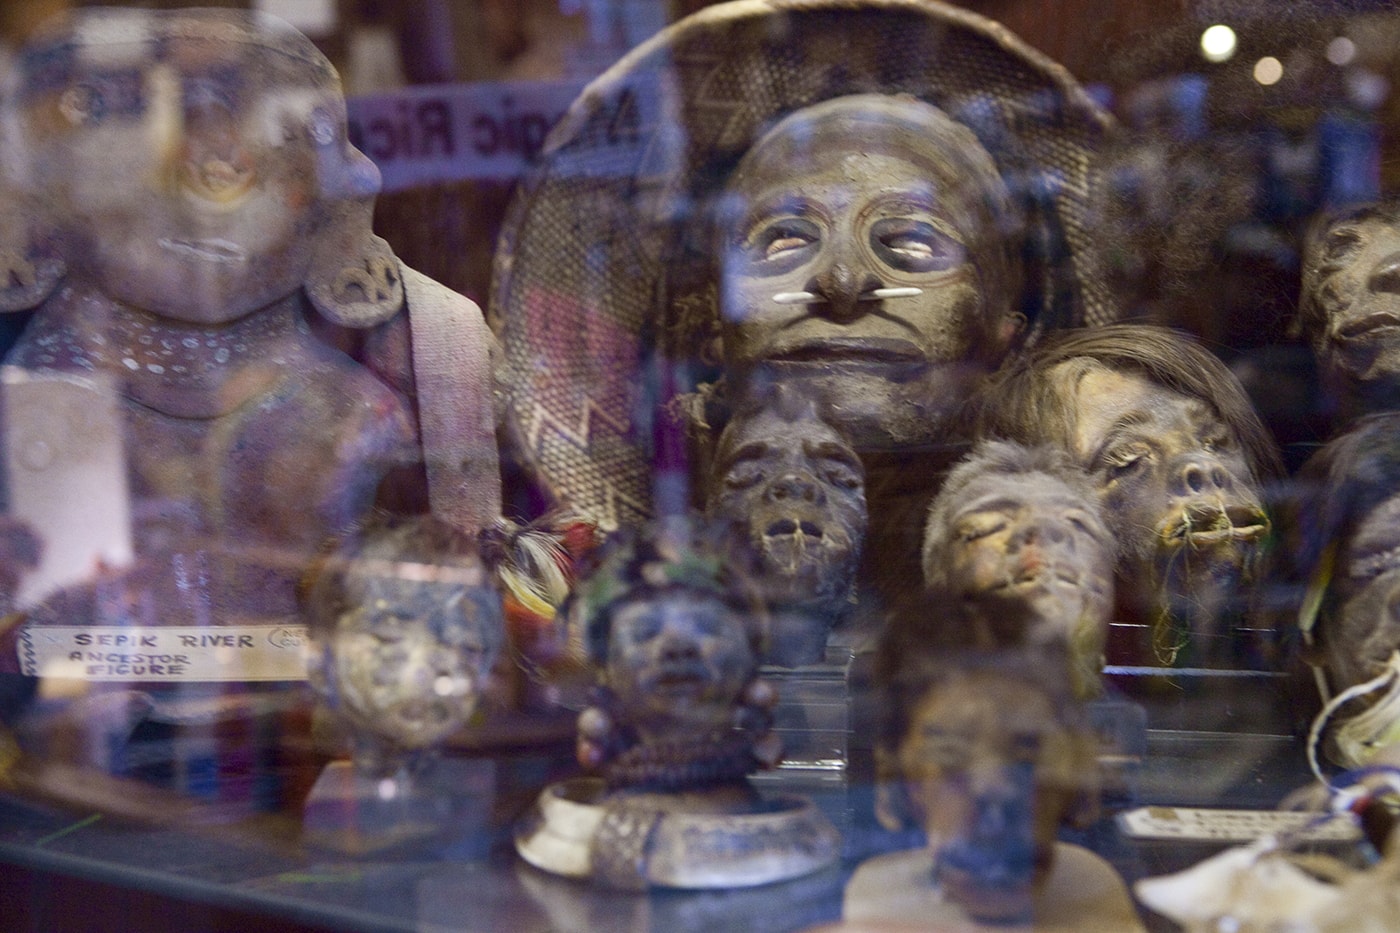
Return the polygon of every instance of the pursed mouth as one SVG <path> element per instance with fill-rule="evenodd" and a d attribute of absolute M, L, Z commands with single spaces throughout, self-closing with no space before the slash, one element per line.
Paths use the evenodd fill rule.
<path fill-rule="evenodd" d="M 180 239 L 163 237 L 157 241 L 163 249 L 184 257 L 192 257 L 211 262 L 232 264 L 247 262 L 248 252 L 230 241 L 219 239 Z"/>
<path fill-rule="evenodd" d="M 1385 332 L 1400 329 L 1400 315 L 1390 312 L 1375 312 L 1361 317 L 1346 324 L 1337 331 L 1337 338 L 1344 341 L 1357 340 L 1381 335 Z"/>
<path fill-rule="evenodd" d="M 765 356 L 765 362 L 780 363 L 821 363 L 836 360 L 848 362 L 903 365 L 928 363 L 926 355 L 916 343 L 896 338 L 854 338 L 844 337 L 809 341 L 788 347 L 781 347 Z"/>
<path fill-rule="evenodd" d="M 1207 547 L 1224 543 L 1253 543 L 1262 538 L 1271 527 L 1267 518 L 1259 509 L 1242 506 L 1233 506 L 1222 508 L 1213 505 L 1188 507 L 1168 521 L 1160 532 L 1160 539 L 1172 546 L 1188 545 L 1194 547 Z"/>
<path fill-rule="evenodd" d="M 1079 575 L 1071 570 L 1042 566 L 1037 568 L 1025 569 L 1000 581 L 988 589 L 989 593 L 1002 591 L 1021 592 L 1051 586 L 1065 586 L 1074 587 L 1079 585 L 1080 581 Z"/>
<path fill-rule="evenodd" d="M 701 665 L 687 665 L 671 665 L 662 669 L 653 680 L 654 686 L 663 690 L 686 689 L 707 686 L 710 680 L 708 671 Z"/>

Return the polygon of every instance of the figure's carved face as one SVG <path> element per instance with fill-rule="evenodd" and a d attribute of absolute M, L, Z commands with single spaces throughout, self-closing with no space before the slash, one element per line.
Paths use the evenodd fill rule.
<path fill-rule="evenodd" d="M 997 646 L 1059 643 L 1073 646 L 1097 668 L 1112 607 L 1114 550 L 1111 536 L 1097 517 L 1094 505 L 1054 476 L 1038 473 L 980 476 L 962 490 L 943 530 L 930 527 L 929 534 L 946 533 L 946 541 L 924 553 L 945 563 L 942 572 L 926 566 L 926 577 L 942 576 L 954 595 L 991 610 L 982 614 L 993 620 L 1021 616 L 1004 610 L 1012 605 L 1031 607 L 1029 631 L 1003 634 Z"/>
<path fill-rule="evenodd" d="M 354 607 L 339 618 L 329 647 L 331 672 L 343 710 L 356 725 L 403 748 L 425 748 L 442 740 L 469 720 L 504 634 L 499 597 L 487 588 L 438 581 L 379 576 L 352 578 L 347 588 Z"/>
<path fill-rule="evenodd" d="M 1036 688 L 1002 674 L 971 671 L 934 686 L 919 700 L 897 755 L 907 794 L 925 830 L 934 857 L 936 882 L 976 920 L 1006 922 L 1028 917 L 1033 882 L 1049 868 L 1056 832 L 1073 807 L 1084 782 L 1084 769 L 1095 766 L 1083 743 L 1058 721 L 1051 700 Z"/>
<path fill-rule="evenodd" d="M 130 38 L 135 21 L 126 29 L 87 28 L 63 53 L 29 57 L 18 119 L 30 183 L 59 231 L 70 272 L 96 283 L 105 294 L 151 312 L 190 323 L 213 324 L 229 322 L 294 292 L 307 277 L 323 185 L 352 177 L 371 191 L 377 186 L 377 172 L 346 142 L 344 104 L 332 72 L 210 24 L 207 38 L 184 34 L 159 44 Z"/>
<path fill-rule="evenodd" d="M 976 251 L 987 242 L 986 213 L 967 207 L 976 184 L 961 177 L 953 160 L 938 168 L 897 140 L 838 140 L 827 135 L 794 133 L 761 141 L 732 178 L 725 193 L 732 224 L 722 232 L 722 333 L 726 363 L 740 374 L 761 367 L 784 381 L 804 380 L 842 419 L 840 426 L 859 447 L 896 445 L 934 435 L 950 405 L 966 397 L 973 378 L 1001 361 L 1025 321 L 1007 309 L 1009 282 L 988 281 Z M 888 289 L 918 289 L 900 298 Z M 977 144 L 959 137 L 947 146 Z"/>
<path fill-rule="evenodd" d="M 1325 663 L 1335 692 L 1370 679 L 1380 672 L 1393 651 L 1400 647 L 1400 489 L 1379 504 L 1356 526 L 1342 548 L 1330 586 L 1329 611 L 1322 636 Z"/>
<path fill-rule="evenodd" d="M 1323 369 L 1349 383 L 1383 382 L 1400 384 L 1400 224 L 1394 216 L 1367 214 L 1339 221 L 1309 243 L 1304 286 L 1312 296 L 1320 316 L 1309 323 L 1313 348 Z"/>
<path fill-rule="evenodd" d="M 1240 440 L 1209 405 L 1136 375 L 1099 366 L 1088 369 L 1073 388 L 1076 421 L 1072 453 L 1098 483 L 1106 522 L 1119 538 L 1123 577 L 1138 592 L 1197 599 L 1230 590 L 1250 568 L 1269 525 Z"/>
<path fill-rule="evenodd" d="M 606 670 L 607 681 L 619 704 L 619 719 L 637 728 L 645 738 L 677 739 L 687 735 L 705 736 L 728 725 L 743 690 L 755 673 L 757 661 L 751 648 L 744 619 L 724 603 L 685 590 L 631 601 L 615 610 L 611 622 Z"/>
<path fill-rule="evenodd" d="M 863 468 L 857 455 L 841 436 L 816 418 L 791 421 L 767 410 L 756 417 L 732 424 L 721 438 L 708 498 L 708 514 L 736 529 L 739 547 L 749 552 L 752 577 L 770 603 L 821 606 L 833 614 L 847 598 L 859 559 L 867 520 Z"/>

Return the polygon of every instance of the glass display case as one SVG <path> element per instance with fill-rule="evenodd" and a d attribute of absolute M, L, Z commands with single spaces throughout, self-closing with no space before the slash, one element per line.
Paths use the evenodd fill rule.
<path fill-rule="evenodd" d="M 1394 202 L 1400 15 L 1382 2 L 1107 4 L 1076 0 L 689 0 L 234 1 L 209 8 L 28 0 L 0 9 L 0 876 L 15 930 L 520 930 L 1207 929 L 1392 930 L 1400 796 L 1400 635 L 1394 591 L 1400 494 L 1400 211 Z"/>

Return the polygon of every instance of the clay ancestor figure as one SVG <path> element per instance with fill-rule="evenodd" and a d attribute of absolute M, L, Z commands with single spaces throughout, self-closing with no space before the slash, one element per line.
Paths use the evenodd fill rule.
<path fill-rule="evenodd" d="M 781 749 L 769 730 L 773 688 L 757 678 L 762 628 L 762 600 L 707 549 L 661 534 L 615 551 L 583 585 L 580 594 L 585 643 L 600 672 L 600 701 L 579 716 L 579 760 L 601 771 L 602 781 L 585 779 L 547 788 L 533 816 L 517 829 L 517 849 L 529 863 L 559 874 L 594 877 L 612 886 L 738 887 L 766 883 L 814 871 L 838 855 L 834 829 L 805 800 L 763 800 L 744 778 L 756 768 L 775 765 Z"/>
<path fill-rule="evenodd" d="M 311 682 L 334 715 L 348 728 L 354 747 L 355 768 L 369 777 L 392 775 L 463 726 L 472 715 L 505 635 L 500 598 L 470 536 L 427 515 L 385 524 L 373 524 L 316 566 L 307 588 L 306 601 L 312 648 L 308 665 Z"/>
<path fill-rule="evenodd" d="M 1304 493 L 1297 524 L 1298 563 L 1309 590 L 1299 615 L 1310 661 L 1321 668 L 1325 677 L 1325 701 L 1350 690 L 1361 693 L 1343 712 L 1331 735 L 1333 755 L 1352 767 L 1363 765 L 1400 743 L 1400 620 L 1394 610 L 1400 575 L 1400 415 L 1392 413 L 1363 417 L 1346 433 L 1326 444 L 1305 466 L 1299 481 Z"/>
<path fill-rule="evenodd" d="M 1370 411 L 1400 408 L 1400 215 L 1394 202 L 1369 205 L 1320 219 L 1310 230 L 1304 248 L 1302 285 L 1297 320 L 1298 330 L 1312 348 L 1326 385 L 1334 395 L 1344 417 L 1349 418 Z"/>
<path fill-rule="evenodd" d="M 344 101 L 333 68 L 306 38 L 274 18 L 230 10 L 158 11 L 88 9 L 56 22 L 24 48 L 7 83 L 0 128 L 7 196 L 0 243 L 0 310 L 34 309 L 34 318 L 7 360 L 16 366 L 108 378 L 122 399 L 131 497 L 189 505 L 201 532 L 241 544 L 267 541 L 306 549 L 347 528 L 368 507 L 388 469 L 425 462 L 432 510 L 462 528 L 482 527 L 499 512 L 488 333 L 475 306 L 401 265 L 369 225 L 379 172 L 347 142 Z M 363 348 L 364 365 L 330 346 L 312 325 Z"/>
<path fill-rule="evenodd" d="M 765 661 L 786 666 L 812 663 L 822 658 L 829 631 L 849 614 L 855 602 L 854 585 L 867 521 L 863 465 L 852 447 L 818 415 L 815 402 L 780 383 L 764 403 L 743 409 L 728 424 L 720 436 L 706 506 L 707 517 L 727 529 L 728 558 L 739 565 L 762 593 L 770 623 Z"/>
<path fill-rule="evenodd" d="M 890 686 L 877 754 L 880 783 L 877 811 L 882 823 L 893 829 L 912 823 L 926 834 L 927 849 L 880 856 L 863 864 L 847 886 L 843 913 L 846 921 L 880 921 L 956 927 L 1026 923 L 1036 930 L 1120 931 L 1141 929 L 1122 881 L 1104 861 L 1080 847 L 1054 842 L 1061 824 L 1093 822 L 1098 806 L 1096 744 L 1062 676 L 1024 653 L 947 655 L 933 664 L 908 663 Z"/>
<path fill-rule="evenodd" d="M 938 646 L 1048 649 L 1068 655 L 1073 691 L 1080 696 L 1097 695 L 1107 629 L 1112 610 L 1115 545 L 1100 516 L 1097 492 L 1088 476 L 1056 447 L 1027 448 L 1006 442 L 983 442 L 949 474 L 929 511 L 922 552 L 925 586 L 948 597 L 937 604 L 949 611 L 925 611 L 902 622 L 919 622 L 919 630 L 899 640 L 910 651 Z"/>
<path fill-rule="evenodd" d="M 1055 335 L 1034 349 L 1020 364 L 999 375 L 986 390 L 980 428 L 984 435 L 1062 447 L 1091 476 L 1097 488 L 1105 521 L 1118 541 L 1118 610 L 1124 617 L 1154 622 L 1154 646 L 1163 658 L 1175 658 L 1185 632 L 1211 633 L 1256 573 L 1261 543 L 1271 528 L 1260 498 L 1263 484 L 1279 473 L 1277 452 L 1235 378 L 1219 360 L 1192 341 L 1167 330 L 1143 325 L 1116 325 Z"/>

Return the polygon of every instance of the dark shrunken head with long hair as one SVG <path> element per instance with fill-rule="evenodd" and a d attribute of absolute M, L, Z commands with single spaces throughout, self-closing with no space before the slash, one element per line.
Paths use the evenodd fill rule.
<path fill-rule="evenodd" d="M 1263 507 L 1263 488 L 1282 474 L 1278 451 L 1237 379 L 1219 359 L 1190 338 L 1164 328 L 1147 325 L 1114 325 L 1054 334 L 989 382 L 976 420 L 980 435 L 1063 447 L 1092 478 L 1119 551 L 1120 595 L 1133 610 L 1156 619 L 1185 618 L 1189 630 L 1207 626 L 1256 571 L 1261 542 L 1271 527 Z"/>

